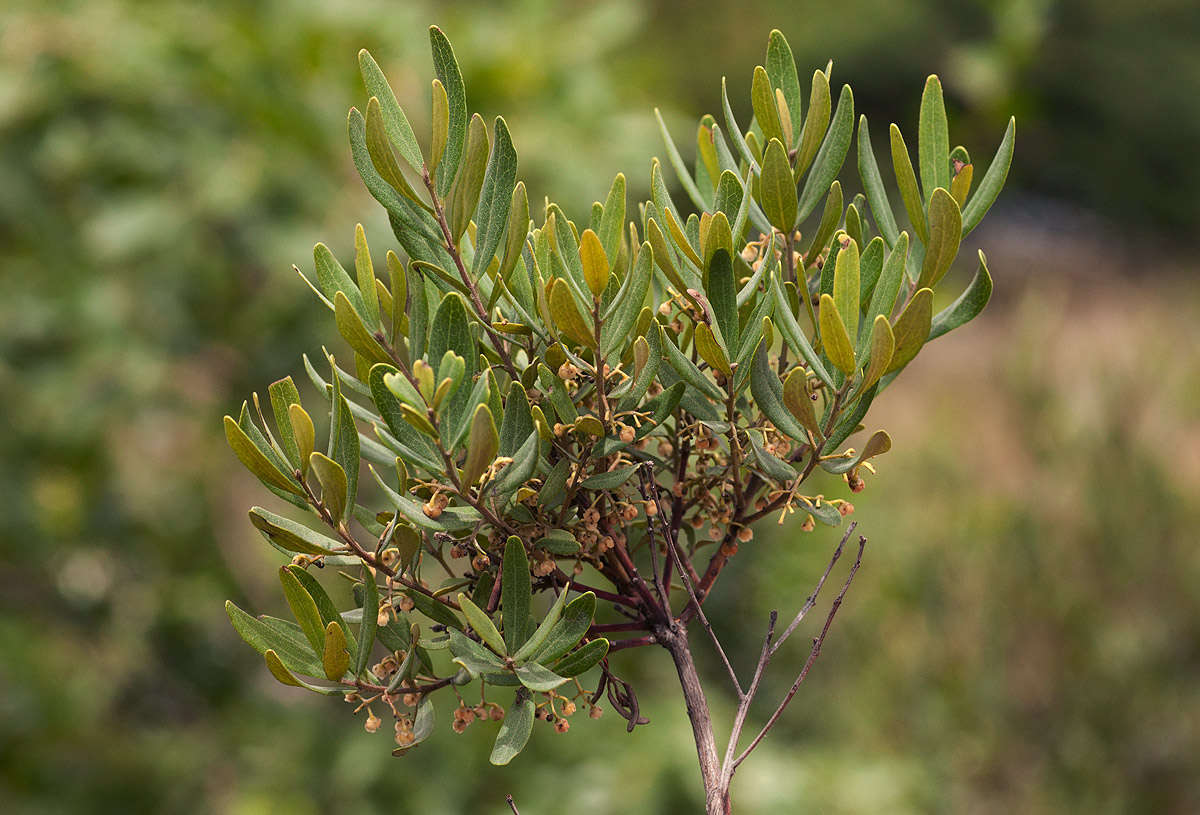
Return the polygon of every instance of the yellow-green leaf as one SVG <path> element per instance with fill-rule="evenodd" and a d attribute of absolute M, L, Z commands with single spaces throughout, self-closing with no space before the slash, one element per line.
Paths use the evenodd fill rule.
<path fill-rule="evenodd" d="M 716 339 L 710 327 L 705 323 L 697 323 L 695 331 L 695 340 L 698 353 L 711 368 L 722 373 L 727 377 L 732 376 L 732 370 L 727 356 Z"/>
<path fill-rule="evenodd" d="M 909 153 L 898 126 L 893 123 L 890 127 L 890 144 L 894 170 L 905 209 L 916 233 L 922 243 L 928 243 L 928 232 L 923 204 Z"/>
<path fill-rule="evenodd" d="M 551 285 L 548 300 L 552 319 L 558 330 L 576 343 L 590 347 L 595 347 L 595 338 L 577 307 L 568 285 L 562 278 L 556 278 Z"/>
<path fill-rule="evenodd" d="M 579 252 L 583 270 L 584 279 L 589 289 L 597 299 L 601 296 L 608 284 L 610 273 L 609 260 L 597 234 L 590 228 L 584 231 L 580 237 Z"/>
<path fill-rule="evenodd" d="M 962 221 L 959 206 L 949 192 L 939 187 L 933 191 L 929 204 L 929 237 L 918 283 L 919 287 L 934 287 L 949 270 L 958 252 L 962 234 Z"/>
<path fill-rule="evenodd" d="M 813 75 L 808 110 L 800 136 L 796 159 L 795 173 L 798 179 L 806 170 L 815 157 L 828 127 L 832 105 L 829 78 L 824 72 L 817 70 Z"/>
<path fill-rule="evenodd" d="M 857 339 L 860 307 L 859 301 L 860 287 L 860 257 L 858 244 L 852 239 L 837 255 L 834 272 L 833 291 L 833 299 L 849 338 Z"/>
<path fill-rule="evenodd" d="M 764 213 L 774 227 L 784 234 L 790 234 L 795 225 L 797 210 L 797 191 L 786 149 L 779 139 L 770 139 L 765 152 L 762 167 L 760 199 Z"/>
<path fill-rule="evenodd" d="M 309 458 L 315 446 L 315 429 L 311 418 L 301 405 L 293 403 L 288 408 L 288 414 L 290 423 L 297 446 L 300 459 L 302 472 L 307 473 L 309 462 Z"/>
<path fill-rule="evenodd" d="M 477 482 L 483 473 L 492 462 L 497 454 L 499 441 L 498 433 L 490 410 L 486 404 L 478 404 L 472 417 L 467 446 L 467 456 L 464 464 L 462 480 L 465 487 Z"/>
<path fill-rule="evenodd" d="M 431 176 L 436 169 L 445 151 L 447 145 L 449 128 L 449 107 L 447 93 L 441 81 L 435 78 L 432 82 L 432 136 L 429 166 Z"/>
<path fill-rule="evenodd" d="M 345 518 L 347 507 L 347 493 L 348 485 L 346 472 L 338 463 L 318 451 L 310 454 L 310 467 L 315 473 L 322 487 L 322 502 L 335 521 L 340 521 Z"/>
<path fill-rule="evenodd" d="M 952 196 L 961 209 L 965 204 L 970 191 L 973 177 L 973 164 L 965 164 L 961 168 L 955 175 L 951 183 L 950 191 Z"/>
<path fill-rule="evenodd" d="M 833 298 L 827 293 L 821 295 L 819 317 L 821 336 L 825 351 L 831 361 L 848 376 L 855 370 L 855 356 L 851 341 Z"/>
<path fill-rule="evenodd" d="M 238 458 L 252 473 L 266 484 L 304 498 L 303 491 L 298 484 L 288 477 L 272 463 L 231 416 L 225 415 L 224 420 L 225 430 L 228 443 Z"/>
<path fill-rule="evenodd" d="M 892 358 L 895 348 L 895 340 L 891 325 L 885 315 L 878 315 L 873 324 L 869 360 L 859 391 L 864 392 L 877 382 L 887 370 Z"/>
<path fill-rule="evenodd" d="M 789 411 L 819 443 L 823 438 L 807 382 L 807 373 L 804 369 L 797 367 L 790 372 L 783 383 L 783 401 Z"/>
<path fill-rule="evenodd" d="M 767 71 L 761 65 L 754 68 L 751 92 L 752 102 L 755 117 L 763 133 L 765 140 L 778 139 L 782 144 L 784 140 L 784 135 L 780 121 L 779 110 Z"/>
<path fill-rule="evenodd" d="M 330 621 L 325 630 L 325 638 L 322 662 L 326 678 L 332 681 L 339 681 L 348 668 L 350 656 L 348 650 L 344 631 L 339 623 L 335 621 Z"/>
<path fill-rule="evenodd" d="M 344 292 L 338 291 L 334 294 L 335 320 L 339 332 L 355 352 L 374 363 L 392 363 L 391 358 L 372 334 Z"/>

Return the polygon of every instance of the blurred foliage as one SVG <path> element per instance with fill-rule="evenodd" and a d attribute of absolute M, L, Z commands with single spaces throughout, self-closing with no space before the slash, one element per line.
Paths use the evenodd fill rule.
<path fill-rule="evenodd" d="M 1156 240 L 1184 239 L 1199 215 L 1200 177 L 1186 151 L 1200 141 L 1199 9 L 1189 0 L 1021 0 L 892 4 L 869 0 L 804 9 L 785 2 L 552 4 L 282 3 L 8 2 L 0 26 L 0 390 L 6 404 L 0 468 L 0 798 L 6 811 L 317 812 L 334 808 L 500 811 L 510 790 L 527 813 L 561 811 L 565 766 L 581 784 L 571 808 L 579 813 L 693 811 L 694 769 L 683 712 L 647 692 L 675 681 L 667 669 L 639 680 L 654 726 L 627 737 L 617 717 L 605 716 L 589 740 L 537 738 L 511 774 L 487 768 L 484 743 L 414 753 L 401 768 L 364 733 L 347 733 L 344 716 L 276 686 L 228 627 L 220 602 L 233 591 L 264 607 L 274 587 L 234 581 L 234 573 L 271 577 L 241 513 L 248 483 L 219 439 L 219 418 L 253 383 L 296 371 L 295 349 L 330 337 L 289 270 L 320 237 L 344 255 L 353 219 L 379 217 L 354 175 L 344 146 L 345 106 L 360 95 L 354 54 L 369 46 L 403 96 L 425 99 L 426 24 L 437 21 L 455 38 L 478 107 L 508 118 L 531 191 L 585 206 L 620 169 L 639 179 L 659 146 L 649 110 L 667 99 L 687 99 L 687 117 L 716 107 L 712 79 L 724 72 L 744 90 L 771 25 L 785 30 L 802 65 L 836 57 L 835 78 L 853 79 L 860 105 L 911 128 L 906 104 L 929 71 L 944 75 L 953 123 L 984 145 L 1011 110 L 1022 119 L 1021 156 L 1009 184 L 1151 227 Z M 801 698 L 734 788 L 746 812 L 809 801 L 820 811 L 1194 812 L 1200 809 L 1200 642 L 1195 531 L 1200 511 L 1200 382 L 1186 349 L 1200 347 L 1196 285 L 1147 274 L 1137 290 L 1095 280 L 1027 298 L 1019 318 L 998 307 L 948 359 L 929 351 L 907 384 L 880 402 L 898 446 L 860 504 L 869 557 Z M 762 590 L 715 596 L 727 620 L 763 618 L 751 600 L 790 588 L 799 603 L 833 543 L 810 535 Z M 994 252 L 998 297 L 1015 287 L 1006 270 L 1053 279 L 1065 266 L 1008 270 Z M 767 546 L 795 546 L 787 527 Z M 441 771 L 446 783 L 405 783 Z M 735 567 L 755 566 L 750 546 Z"/>

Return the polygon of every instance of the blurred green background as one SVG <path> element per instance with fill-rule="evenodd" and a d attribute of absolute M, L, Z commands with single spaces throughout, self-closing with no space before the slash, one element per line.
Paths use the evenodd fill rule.
<path fill-rule="evenodd" d="M 816 668 L 779 728 L 734 780 L 738 812 L 1194 813 L 1200 810 L 1200 303 L 1195 254 L 1200 211 L 1200 8 L 1191 0 L 1043 0 L 782 2 L 433 3 L 331 0 L 293 3 L 8 0 L 0 14 L 0 387 L 4 408 L 0 445 L 0 805 L 4 812 L 495 812 L 513 792 L 524 813 L 686 813 L 700 808 L 694 752 L 666 654 L 644 651 L 617 657 L 617 670 L 635 679 L 652 725 L 629 736 L 613 713 L 558 737 L 545 727 L 507 771 L 485 764 L 491 725 L 437 736 L 401 761 L 340 704 L 277 686 L 222 613 L 227 596 L 260 612 L 282 608 L 270 554 L 245 520 L 245 508 L 265 497 L 224 446 L 218 421 L 252 390 L 300 369 L 299 354 L 336 339 L 332 324 L 292 271 L 321 239 L 344 255 L 358 220 L 381 242 L 387 223 L 356 179 L 345 144 L 345 109 L 364 102 L 354 54 L 370 47 L 423 132 L 430 68 L 425 27 L 437 22 L 455 43 L 474 110 L 507 116 L 533 200 L 549 194 L 578 214 L 623 170 L 640 196 L 660 145 L 650 111 L 660 105 L 680 144 L 689 144 L 699 114 L 717 111 L 721 75 L 741 100 L 773 26 L 787 33 L 803 73 L 831 58 L 880 134 L 888 120 L 912 131 L 924 75 L 943 75 L 954 139 L 987 160 L 1011 112 L 1020 120 L 1010 186 L 962 255 L 964 283 L 974 246 L 986 247 L 997 286 L 992 308 L 974 324 L 928 348 L 872 414 L 897 443 L 856 503 L 869 554 Z M 713 599 L 711 615 L 742 666 L 752 664 L 767 610 L 795 611 L 826 562 L 835 533 L 783 527 L 744 547 Z M 782 693 L 807 651 L 801 641 L 776 661 L 763 706 Z M 721 676 L 698 637 L 719 726 L 730 720 Z"/>

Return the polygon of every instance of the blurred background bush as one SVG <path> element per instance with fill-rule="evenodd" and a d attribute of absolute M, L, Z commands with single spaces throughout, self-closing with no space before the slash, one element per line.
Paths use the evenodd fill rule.
<path fill-rule="evenodd" d="M 644 189 L 651 155 L 662 153 L 650 110 L 658 104 L 683 144 L 700 114 L 717 109 L 722 74 L 740 100 L 772 26 L 787 33 L 802 69 L 835 59 L 835 79 L 853 84 L 861 111 L 912 130 L 924 75 L 943 75 L 955 141 L 989 157 L 1010 112 L 1019 116 L 1017 156 L 1007 192 L 971 242 L 988 250 L 998 295 L 980 322 L 931 347 L 875 412 L 897 443 L 857 502 L 869 556 L 815 671 L 782 725 L 734 783 L 740 812 L 1200 812 L 1200 290 L 1194 253 L 1200 213 L 1200 83 L 1200 7 L 1190 0 L 1042 0 L 782 2 L 392 3 L 370 0 L 285 3 L 8 0 L 0 14 L 0 384 L 6 418 L 0 431 L 0 802 L 5 812 L 501 812 L 510 791 L 526 813 L 683 813 L 698 809 L 695 760 L 665 654 L 621 655 L 654 724 L 629 736 L 613 714 L 560 738 L 546 730 L 507 772 L 485 765 L 486 726 L 439 736 L 401 761 L 338 705 L 277 686 L 230 628 L 220 605 L 227 596 L 264 611 L 281 607 L 268 552 L 245 520 L 245 508 L 263 497 L 221 442 L 219 416 L 277 377 L 300 373 L 299 353 L 335 339 L 331 323 L 291 271 L 320 239 L 345 254 L 357 219 L 381 240 L 388 227 L 354 175 L 345 144 L 345 109 L 363 101 L 354 54 L 364 45 L 375 53 L 422 132 L 430 74 L 426 25 L 440 23 L 457 46 L 473 107 L 508 120 L 533 201 L 549 194 L 580 214 L 620 169 Z M 750 662 L 770 603 L 798 607 L 835 541 L 785 524 L 745 547 L 713 600 L 711 615 L 744 664 Z M 804 655 L 799 647 L 775 667 L 776 697 Z"/>

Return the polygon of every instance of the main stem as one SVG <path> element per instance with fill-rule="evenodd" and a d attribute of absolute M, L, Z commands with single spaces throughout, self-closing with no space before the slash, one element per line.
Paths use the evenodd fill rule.
<path fill-rule="evenodd" d="M 693 731 L 706 797 L 706 815 L 728 815 L 732 812 L 728 781 L 723 778 L 721 764 L 718 754 L 707 700 L 691 654 L 686 626 L 674 621 L 669 627 L 663 626 L 654 632 L 658 642 L 666 648 L 674 662 L 685 700 L 687 712 Z"/>

